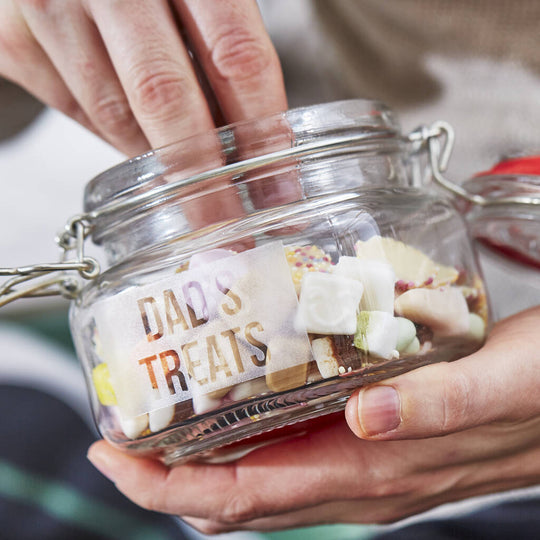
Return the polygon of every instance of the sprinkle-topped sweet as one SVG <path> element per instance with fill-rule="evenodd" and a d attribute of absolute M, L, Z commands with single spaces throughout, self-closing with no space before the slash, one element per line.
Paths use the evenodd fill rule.
<path fill-rule="evenodd" d="M 314 245 L 309 245 L 300 247 L 294 246 L 288 246 L 284 248 L 287 261 L 289 265 L 294 285 L 297 293 L 299 293 L 303 276 L 309 272 L 323 272 L 327 273 L 332 271 L 332 261 L 329 255 L 325 253 L 322 249 Z"/>

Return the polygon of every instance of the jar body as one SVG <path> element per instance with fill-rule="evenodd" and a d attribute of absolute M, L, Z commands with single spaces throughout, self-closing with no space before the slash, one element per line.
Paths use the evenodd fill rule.
<path fill-rule="evenodd" d="M 265 441 L 304 430 L 305 422 L 343 409 L 349 395 L 357 388 L 433 362 L 455 360 L 480 348 L 489 322 L 486 294 L 465 224 L 450 203 L 412 186 L 354 185 L 358 173 L 349 167 L 339 170 L 337 185 L 325 192 L 305 194 L 285 203 L 247 211 L 242 215 L 178 234 L 118 261 L 86 288 L 72 306 L 70 321 L 76 347 L 86 375 L 96 422 L 104 437 L 124 450 L 155 456 L 169 464 L 194 457 L 214 461 L 233 458 Z M 325 178 L 327 160 L 321 159 L 316 167 L 309 163 L 310 181 L 316 182 L 317 168 Z M 299 175 L 297 162 L 279 173 Z M 184 201 L 167 201 L 164 206 L 174 209 Z"/>

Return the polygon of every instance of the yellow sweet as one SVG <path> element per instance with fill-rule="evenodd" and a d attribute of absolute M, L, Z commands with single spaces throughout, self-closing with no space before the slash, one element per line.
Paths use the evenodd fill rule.
<path fill-rule="evenodd" d="M 418 249 L 390 237 L 383 237 L 375 235 L 368 240 L 356 242 L 355 249 L 357 257 L 366 260 L 377 260 L 387 262 L 392 266 L 396 275 L 396 289 L 403 291 L 413 288 L 424 287 L 435 289 L 439 287 L 455 283 L 459 277 L 459 273 L 456 268 L 437 263 Z"/>
<path fill-rule="evenodd" d="M 115 393 L 110 380 L 110 375 L 107 363 L 101 363 L 92 370 L 92 379 L 99 401 L 102 405 L 109 406 L 117 404 Z"/>

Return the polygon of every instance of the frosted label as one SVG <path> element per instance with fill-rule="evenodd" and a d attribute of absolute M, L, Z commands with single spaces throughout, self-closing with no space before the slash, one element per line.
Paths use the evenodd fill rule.
<path fill-rule="evenodd" d="M 308 362 L 311 356 L 307 333 L 293 329 L 298 303 L 282 244 L 276 242 L 177 273 L 155 283 L 129 289 L 96 305 L 94 314 L 104 356 L 108 364 L 119 407 L 124 416 L 137 416 L 203 394 L 231 387 L 241 382 Z"/>

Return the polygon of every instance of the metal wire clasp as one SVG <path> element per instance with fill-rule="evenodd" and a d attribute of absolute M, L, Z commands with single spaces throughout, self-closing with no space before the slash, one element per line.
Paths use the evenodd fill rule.
<path fill-rule="evenodd" d="M 60 261 L 56 263 L 44 263 L 21 267 L 7 268 L 0 268 L 0 276 L 11 276 L 0 286 L 0 307 L 20 298 L 41 296 L 60 295 L 71 299 L 76 297 L 81 287 L 80 281 L 72 272 L 77 272 L 79 276 L 87 280 L 93 279 L 100 274 L 100 266 L 98 261 L 84 254 L 84 242 L 91 230 L 91 223 L 84 214 L 70 218 L 63 231 L 56 237 L 56 243 L 61 249 Z M 73 251 L 76 256 L 70 257 Z"/>
<path fill-rule="evenodd" d="M 427 144 L 431 171 L 434 182 L 446 190 L 471 203 L 484 207 L 507 205 L 529 205 L 540 206 L 540 197 L 528 196 L 516 196 L 488 198 L 469 192 L 457 183 L 453 182 L 444 176 L 453 149 L 455 138 L 454 131 L 451 125 L 443 121 L 438 121 L 429 126 L 423 126 L 411 132 L 408 136 L 409 141 L 416 144 Z"/>

